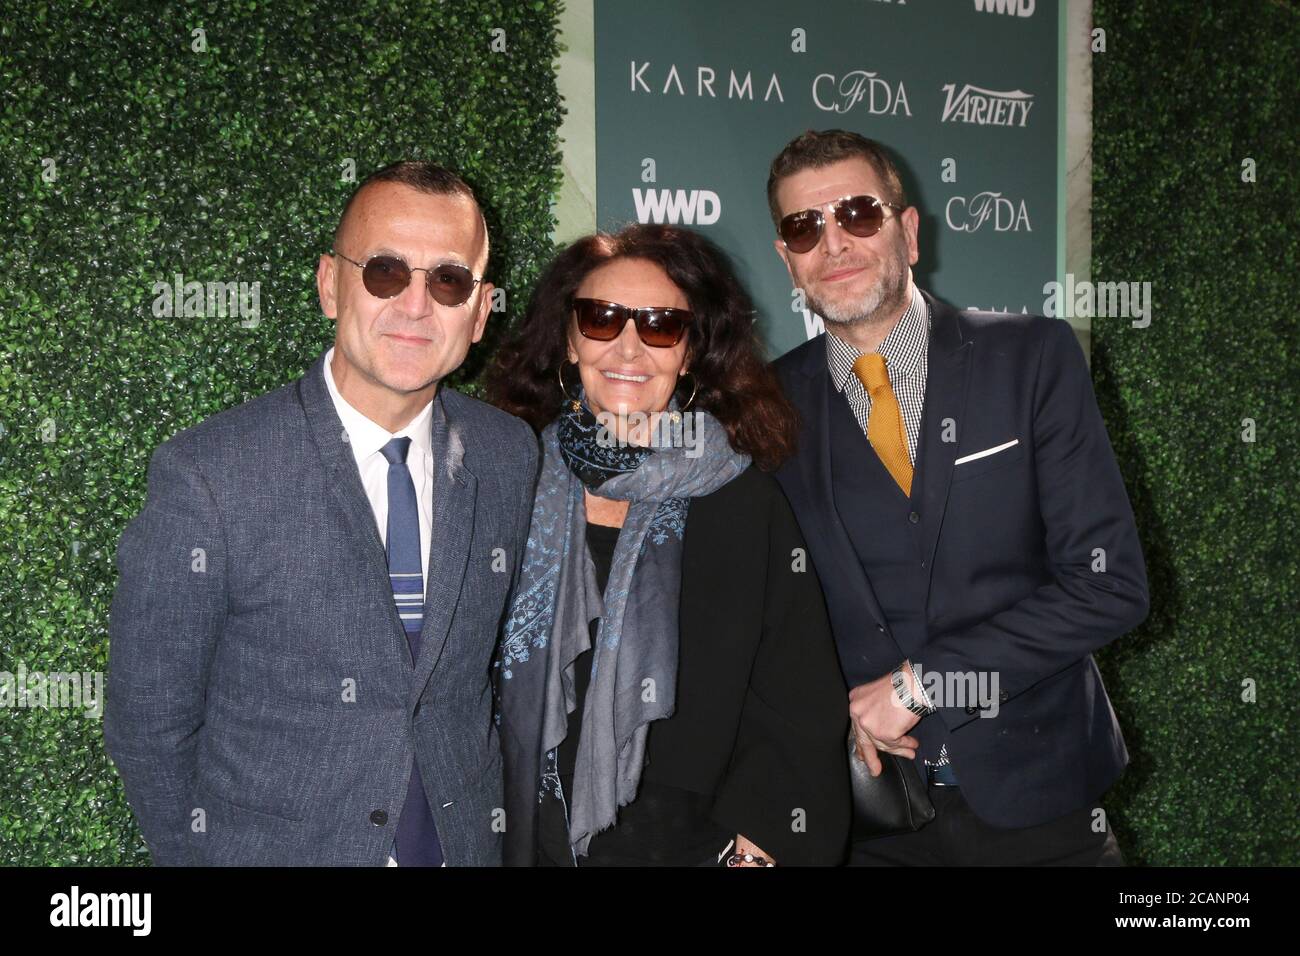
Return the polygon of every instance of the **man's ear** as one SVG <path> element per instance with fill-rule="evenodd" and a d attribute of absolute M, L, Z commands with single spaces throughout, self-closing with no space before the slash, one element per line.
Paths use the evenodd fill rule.
<path fill-rule="evenodd" d="M 327 317 L 333 319 L 337 318 L 336 274 L 333 256 L 326 254 L 322 254 L 319 259 L 316 277 L 318 292 L 318 296 L 323 314 Z"/>
<path fill-rule="evenodd" d="M 900 216 L 909 252 L 909 264 L 915 265 L 919 258 L 919 244 L 918 240 L 919 224 L 919 214 L 916 208 L 908 206 Z"/>
<path fill-rule="evenodd" d="M 484 280 L 480 285 L 480 298 L 475 319 L 473 334 L 471 341 L 476 344 L 482 338 L 492 305 L 494 285 Z"/>

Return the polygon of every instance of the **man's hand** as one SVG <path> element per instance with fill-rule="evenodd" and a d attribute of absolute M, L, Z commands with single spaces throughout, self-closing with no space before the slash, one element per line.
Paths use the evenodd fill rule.
<path fill-rule="evenodd" d="M 919 742 L 906 734 L 921 719 L 903 706 L 893 688 L 891 672 L 875 680 L 855 687 L 849 693 L 849 711 L 856 738 L 858 755 L 867 765 L 872 776 L 879 776 L 883 768 L 877 751 L 897 754 L 914 760 Z M 905 661 L 903 667 L 904 677 L 915 700 L 919 694 L 909 665 Z"/>

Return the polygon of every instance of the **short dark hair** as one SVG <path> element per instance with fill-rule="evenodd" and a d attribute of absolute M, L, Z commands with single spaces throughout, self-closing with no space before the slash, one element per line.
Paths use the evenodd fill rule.
<path fill-rule="evenodd" d="M 753 303 L 721 250 L 697 232 L 666 224 L 634 224 L 614 233 L 600 233 L 580 238 L 557 255 L 535 286 L 530 304 L 513 338 L 497 350 L 486 376 L 486 392 L 490 402 L 530 423 L 538 432 L 559 415 L 563 399 L 558 373 L 567 360 L 568 331 L 573 321 L 573 296 L 588 274 L 617 259 L 642 259 L 658 265 L 686 297 L 695 318 L 688 326 L 687 353 L 696 391 L 693 405 L 711 413 L 723 425 L 732 449 L 749 455 L 758 467 L 769 472 L 793 453 L 798 429 L 797 413 L 784 395 L 772 367 L 764 360 L 755 328 Z M 679 383 L 679 403 L 690 399 L 690 383 Z"/>
<path fill-rule="evenodd" d="M 428 194 L 439 195 L 459 195 L 468 199 L 482 217 L 481 208 L 471 187 L 457 174 L 435 163 L 417 160 L 402 160 L 387 165 L 371 173 L 357 184 L 344 206 L 333 236 L 333 242 L 337 244 L 348 214 L 361 192 L 369 185 L 382 182 L 397 183 Z"/>
<path fill-rule="evenodd" d="M 881 181 L 885 195 L 879 198 L 906 208 L 908 203 L 897 167 L 882 144 L 853 132 L 840 129 L 821 130 L 807 130 L 787 144 L 771 163 L 767 185 L 767 196 L 774 225 L 780 225 L 781 211 L 776 194 L 780 180 L 803 170 L 821 168 L 846 159 L 861 158 L 867 161 Z"/>

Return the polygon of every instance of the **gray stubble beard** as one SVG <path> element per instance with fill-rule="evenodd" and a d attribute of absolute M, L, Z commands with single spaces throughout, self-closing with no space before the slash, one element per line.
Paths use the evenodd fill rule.
<path fill-rule="evenodd" d="M 852 312 L 828 307 L 817 301 L 809 293 L 808 298 L 809 307 L 829 325 L 844 328 L 882 325 L 897 315 L 906 302 L 909 274 L 908 266 L 903 266 L 898 272 L 896 281 L 892 274 L 886 274 Z"/>

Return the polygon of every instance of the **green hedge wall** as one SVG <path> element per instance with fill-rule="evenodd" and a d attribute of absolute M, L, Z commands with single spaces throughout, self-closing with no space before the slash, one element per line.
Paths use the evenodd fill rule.
<path fill-rule="evenodd" d="M 295 378 L 333 337 L 313 294 L 313 269 L 349 190 L 345 162 L 363 174 L 397 157 L 431 158 L 460 170 L 481 193 L 493 238 L 492 280 L 507 290 L 506 307 L 455 382 L 469 389 L 498 333 L 516 316 L 550 247 L 550 198 L 559 184 L 556 133 L 561 112 L 552 74 L 558 0 L 326 4 L 214 2 L 144 11 L 127 2 L 49 5 L 0 0 L 0 346 L 0 534 L 7 555 L 0 577 L 0 671 L 105 671 L 116 539 L 143 502 L 149 453 L 176 430 Z M 1106 802 L 1130 862 L 1153 864 L 1297 864 L 1300 835 L 1296 814 L 1297 570 L 1295 327 L 1288 287 L 1297 277 L 1296 219 L 1300 33 L 1295 6 L 1277 2 L 1204 5 L 1196 0 L 1095 0 L 1095 25 L 1106 30 L 1106 52 L 1094 55 L 1094 280 L 1153 282 L 1152 326 L 1094 318 L 1092 352 L 1097 391 L 1141 526 L 1154 604 L 1147 624 L 1100 655 L 1134 763 Z M 101 722 L 73 710 L 0 707 L 0 864 L 144 864 L 149 860 L 102 744 Z M 153 285 L 181 272 L 187 280 L 261 282 L 257 325 L 231 318 L 155 318 Z M 1255 183 L 1241 182 L 1244 159 L 1256 161 Z M 1246 418 L 1255 420 L 1255 441 L 1241 440 Z"/>
<path fill-rule="evenodd" d="M 1152 282 L 1151 326 L 1137 330 L 1124 321 L 1093 319 L 1092 360 L 1097 392 L 1136 511 L 1148 566 L 1153 611 L 1145 625 L 1101 654 L 1101 664 L 1134 760 L 1108 802 L 1117 834 L 1131 862 L 1159 865 L 1295 865 L 1300 859 L 1296 725 L 1298 635 L 1296 461 L 1298 442 L 1296 299 L 1300 173 L 1294 156 L 1300 137 L 1300 12 L 1282 2 L 1203 3 L 1199 0 L 1095 0 L 1094 25 L 1106 31 L 1106 52 L 1094 54 L 1093 279 Z M 1255 160 L 1255 182 L 1243 182 L 1244 160 Z M 1243 441 L 1243 419 L 1254 419 L 1254 442 Z"/>
<path fill-rule="evenodd" d="M 114 550 L 123 527 L 144 503 L 146 465 L 154 447 L 183 427 L 293 380 L 333 338 L 333 325 L 319 313 L 313 274 L 353 183 L 345 177 L 354 163 L 357 178 L 396 158 L 432 159 L 460 171 L 481 196 L 493 241 L 490 279 L 506 290 L 507 314 L 498 314 L 453 384 L 471 383 L 497 334 L 515 317 L 550 250 L 550 199 L 558 188 L 560 104 L 551 64 L 558 53 L 556 0 L 418 0 L 406 3 L 219 0 L 187 5 L 104 2 L 33 4 L 2 0 L 0 10 L 0 319 L 0 534 L 7 557 L 0 578 L 0 671 L 104 672 L 107 658 L 107 613 L 115 581 Z M 144 864 L 149 858 L 102 744 L 102 723 L 78 711 L 0 706 L 0 864 Z M 153 285 L 178 273 L 187 280 L 261 283 L 258 317 L 157 318 Z"/>

